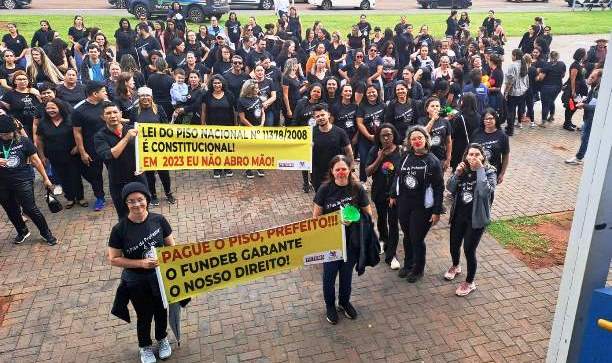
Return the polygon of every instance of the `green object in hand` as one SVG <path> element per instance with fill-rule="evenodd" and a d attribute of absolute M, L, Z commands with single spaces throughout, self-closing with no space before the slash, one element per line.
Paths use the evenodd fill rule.
<path fill-rule="evenodd" d="M 353 205 L 349 204 L 347 205 L 342 207 L 341 210 L 341 214 L 342 218 L 344 221 L 353 222 L 358 222 L 360 219 L 360 212 L 358 208 Z"/>

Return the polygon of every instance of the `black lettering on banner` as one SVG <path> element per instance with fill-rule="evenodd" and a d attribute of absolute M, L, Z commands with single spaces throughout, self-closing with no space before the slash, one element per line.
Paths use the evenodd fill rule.
<path fill-rule="evenodd" d="M 173 268 L 169 268 L 166 272 L 166 276 L 168 280 L 173 280 L 175 279 L 177 274 L 176 275 L 176 270 Z"/>
<path fill-rule="evenodd" d="M 235 268 L 235 277 L 238 278 L 244 277 L 280 268 L 290 265 L 290 260 L 289 255 L 285 255 L 274 258 L 251 263 L 244 266 L 239 266 Z"/>
<path fill-rule="evenodd" d="M 197 278 L 184 282 L 185 293 L 190 293 L 188 292 L 200 290 L 206 287 L 209 287 L 222 282 L 226 282 L 230 280 L 232 276 L 230 270 L 225 270 L 221 272 L 216 272 L 212 274 L 197 277 Z"/>
<path fill-rule="evenodd" d="M 176 297 L 180 295 L 180 288 L 176 285 L 172 285 L 169 290 L 170 294 L 172 297 Z"/>
<path fill-rule="evenodd" d="M 149 152 L 149 145 L 147 141 L 145 140 L 142 141 L 142 148 L 144 153 Z"/>

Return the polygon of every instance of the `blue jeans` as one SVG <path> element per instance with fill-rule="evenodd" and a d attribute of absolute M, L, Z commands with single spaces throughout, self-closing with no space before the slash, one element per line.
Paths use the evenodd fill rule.
<path fill-rule="evenodd" d="M 328 262 L 323 264 L 323 273 L 322 277 L 323 283 L 323 290 L 324 300 L 327 308 L 335 308 L 335 286 L 336 276 L 339 275 L 339 292 L 338 299 L 340 305 L 344 305 L 350 301 L 351 290 L 352 286 L 352 277 L 353 271 L 358 259 L 358 251 L 353 249 L 350 245 L 350 240 L 347 240 L 347 263 L 342 260 L 338 261 Z"/>
<path fill-rule="evenodd" d="M 268 126 L 274 126 L 275 113 L 274 112 L 270 107 L 269 109 L 265 111 L 265 119 L 264 126 L 270 127 Z"/>
<path fill-rule="evenodd" d="M 588 145 L 591 129 L 592 124 L 593 120 L 591 119 L 583 119 L 583 124 L 581 132 L 581 141 L 579 149 L 577 153 L 576 154 L 576 158 L 582 160 L 584 157 L 586 153 Z"/>
<path fill-rule="evenodd" d="M 555 113 L 555 101 L 561 89 L 561 86 L 553 85 L 543 85 L 541 89 L 541 93 L 542 109 L 541 117 L 542 121 L 546 120 Z"/>
<path fill-rule="evenodd" d="M 359 155 L 360 160 L 359 167 L 359 178 L 361 182 L 367 182 L 366 165 L 368 154 L 373 145 L 373 143 L 366 139 L 363 135 L 359 135 L 358 140 L 357 147 Z"/>

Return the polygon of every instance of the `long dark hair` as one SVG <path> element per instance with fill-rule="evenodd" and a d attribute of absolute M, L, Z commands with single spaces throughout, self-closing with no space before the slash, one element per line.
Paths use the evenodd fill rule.
<path fill-rule="evenodd" d="M 335 164 L 339 162 L 344 162 L 348 167 L 349 171 L 348 182 L 348 186 L 350 191 L 351 199 L 351 204 L 357 204 L 359 194 L 361 189 L 361 185 L 352 170 L 352 162 L 347 156 L 343 155 L 336 155 L 330 161 L 328 170 L 328 174 L 326 179 L 327 183 L 331 183 L 335 181 L 332 171 Z"/>
<path fill-rule="evenodd" d="M 521 77 L 525 77 L 528 73 L 528 69 L 527 64 L 523 58 L 523 54 L 522 50 L 518 49 L 514 49 L 512 52 L 512 55 L 515 60 L 520 60 L 521 63 L 519 76 Z"/>
<path fill-rule="evenodd" d="M 384 123 L 376 130 L 375 134 L 374 141 L 376 145 L 379 149 L 382 149 L 382 144 L 380 140 L 380 135 L 382 130 L 384 129 L 388 129 L 392 131 L 393 137 L 393 143 L 396 145 L 401 145 L 402 141 L 400 138 L 399 133 L 394 125 L 390 123 Z"/>
<path fill-rule="evenodd" d="M 476 97 L 473 93 L 469 92 L 467 92 L 462 96 L 460 109 L 462 114 L 467 115 L 475 115 L 477 112 L 477 102 Z"/>
<path fill-rule="evenodd" d="M 56 98 L 47 102 L 42 106 L 44 106 L 43 119 L 51 123 L 51 119 L 48 115 L 46 111 L 46 106 L 48 103 L 52 103 L 56 105 L 63 120 L 63 122 L 70 122 L 70 112 L 63 102 Z"/>

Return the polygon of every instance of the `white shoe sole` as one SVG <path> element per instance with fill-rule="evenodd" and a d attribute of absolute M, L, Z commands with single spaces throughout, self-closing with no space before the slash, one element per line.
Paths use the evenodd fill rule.
<path fill-rule="evenodd" d="M 24 242 L 29 236 L 30 238 L 31 232 L 29 232 L 19 241 L 15 240 L 14 243 L 15 244 L 19 245 L 20 244 Z"/>
<path fill-rule="evenodd" d="M 462 297 L 469 295 L 471 293 L 476 290 L 476 287 L 474 287 L 474 288 L 470 290 L 466 293 L 461 293 L 456 291 L 456 295 Z"/>

